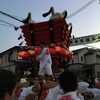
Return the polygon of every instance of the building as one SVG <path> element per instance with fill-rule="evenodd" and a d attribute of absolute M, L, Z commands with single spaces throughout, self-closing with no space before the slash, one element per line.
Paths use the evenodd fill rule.
<path fill-rule="evenodd" d="M 100 33 L 96 34 L 94 34 L 86 36 L 78 37 L 73 36 L 71 39 L 71 45 L 70 43 L 71 46 L 82 45 L 90 43 L 95 43 L 100 41 Z"/>
<path fill-rule="evenodd" d="M 27 49 L 26 47 L 22 46 L 15 46 L 5 51 L 0 53 L 0 68 L 9 70 L 15 73 L 20 77 L 20 75 L 23 75 L 24 73 L 24 71 L 30 70 L 34 71 L 32 66 L 33 64 L 32 59 L 28 58 L 23 60 L 24 59 L 19 59 L 18 54 L 18 52 L 24 49 L 24 50 Z"/>
<path fill-rule="evenodd" d="M 100 49 L 96 49 L 90 48 L 85 47 L 85 48 L 80 49 L 73 51 L 74 58 L 72 63 L 71 61 L 69 64 L 69 68 L 72 70 L 76 70 L 75 71 L 78 75 L 80 79 L 86 79 L 87 77 L 87 79 L 91 78 L 95 78 L 96 77 L 100 78 Z"/>
<path fill-rule="evenodd" d="M 18 60 L 17 59 L 17 53 L 19 49 L 20 51 L 20 47 L 19 46 L 15 46 L 5 51 L 0 53 L 0 68 L 1 68 L 13 71 L 14 73 L 15 71 L 16 66 L 14 61 Z"/>

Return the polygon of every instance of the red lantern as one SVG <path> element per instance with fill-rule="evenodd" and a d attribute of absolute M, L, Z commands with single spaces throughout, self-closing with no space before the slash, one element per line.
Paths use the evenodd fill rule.
<path fill-rule="evenodd" d="M 51 55 L 55 55 L 55 48 L 49 48 L 49 51 Z"/>
<path fill-rule="evenodd" d="M 67 59 L 72 60 L 73 60 L 73 56 L 71 52 L 69 51 L 67 51 L 64 57 Z"/>
<path fill-rule="evenodd" d="M 60 54 L 64 56 L 65 54 L 66 56 L 67 52 L 65 48 L 61 48 Z"/>
<path fill-rule="evenodd" d="M 21 59 L 26 59 L 30 56 L 28 52 L 26 51 L 20 51 L 19 53 L 18 51 L 18 56 L 21 57 L 23 58 Z"/>
<path fill-rule="evenodd" d="M 56 54 L 60 54 L 61 51 L 61 47 L 60 46 L 56 46 L 55 49 Z"/>
<path fill-rule="evenodd" d="M 35 55 L 39 55 L 41 50 L 41 48 L 40 47 L 36 47 L 34 48 L 35 54 Z"/>
<path fill-rule="evenodd" d="M 34 56 L 35 55 L 35 51 L 33 50 L 28 50 L 28 54 L 29 52 L 30 56 Z"/>

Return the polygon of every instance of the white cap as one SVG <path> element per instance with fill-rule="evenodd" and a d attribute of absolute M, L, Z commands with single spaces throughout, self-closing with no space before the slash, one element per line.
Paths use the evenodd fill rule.
<path fill-rule="evenodd" d="M 27 80 L 25 78 L 21 78 L 20 81 L 20 83 L 27 83 Z"/>
<path fill-rule="evenodd" d="M 89 87 L 89 83 L 85 82 L 80 82 L 79 81 L 78 86 L 79 91 L 84 91 Z"/>

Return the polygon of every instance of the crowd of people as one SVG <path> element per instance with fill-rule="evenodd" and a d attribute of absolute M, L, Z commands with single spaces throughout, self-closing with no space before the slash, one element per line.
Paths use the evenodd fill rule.
<path fill-rule="evenodd" d="M 52 78 L 50 78 L 44 79 L 40 77 L 30 78 L 22 78 L 19 80 L 18 80 L 16 75 L 13 73 L 7 70 L 1 69 L 0 72 L 0 100 L 99 100 L 99 98 L 97 99 L 93 99 L 95 98 L 99 96 L 100 96 L 100 89 L 93 87 L 94 88 L 89 88 L 89 83 L 88 83 L 84 81 L 80 81 L 80 83 L 77 79 L 77 77 L 73 71 L 69 70 L 68 69 L 62 72 L 61 73 L 58 77 L 57 80 L 52 80 Z"/>
<path fill-rule="evenodd" d="M 45 46 L 43 45 L 40 47 L 42 48 L 41 52 L 37 57 L 36 59 L 39 61 L 39 70 L 38 75 L 34 77 L 32 76 L 31 75 L 27 77 L 25 76 L 18 78 L 15 74 L 10 71 L 2 69 L 0 69 L 0 100 L 98 100 L 93 98 L 100 95 L 100 89 L 94 87 L 90 88 L 89 85 L 90 85 L 88 82 L 84 81 L 79 81 L 77 78 L 77 76 L 72 70 L 68 69 L 64 69 L 66 70 L 62 69 L 66 67 L 65 66 L 63 63 L 61 70 L 60 68 L 59 73 L 55 73 L 55 75 L 53 74 L 52 67 L 52 61 L 51 56 L 47 47 L 43 47 Z"/>

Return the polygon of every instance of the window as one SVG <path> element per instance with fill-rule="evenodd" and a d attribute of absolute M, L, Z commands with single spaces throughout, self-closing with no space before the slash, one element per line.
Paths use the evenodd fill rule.
<path fill-rule="evenodd" d="M 100 36 L 98 36 L 98 39 L 100 39 Z"/>
<path fill-rule="evenodd" d="M 85 60 L 83 58 L 83 56 L 80 57 L 81 61 Z"/>
<path fill-rule="evenodd" d="M 95 39 L 95 37 L 92 37 L 93 42 Z"/>
<path fill-rule="evenodd" d="M 72 43 L 73 42 L 71 38 L 70 43 Z"/>
<path fill-rule="evenodd" d="M 2 64 L 2 57 L 0 57 L 0 64 Z"/>
<path fill-rule="evenodd" d="M 100 78 L 100 72 L 97 72 L 97 77 Z"/>
<path fill-rule="evenodd" d="M 91 40 L 88 38 L 86 38 L 86 42 L 89 42 Z"/>
<path fill-rule="evenodd" d="M 83 42 L 83 39 L 80 39 L 80 42 Z"/>
<path fill-rule="evenodd" d="M 12 56 L 13 52 L 11 50 L 8 55 L 8 61 L 10 62 L 12 60 Z"/>
<path fill-rule="evenodd" d="M 8 62 L 8 55 L 4 55 L 4 64 L 7 64 Z"/>
<path fill-rule="evenodd" d="M 76 41 L 75 39 L 75 43 L 78 43 L 77 39 Z"/>

